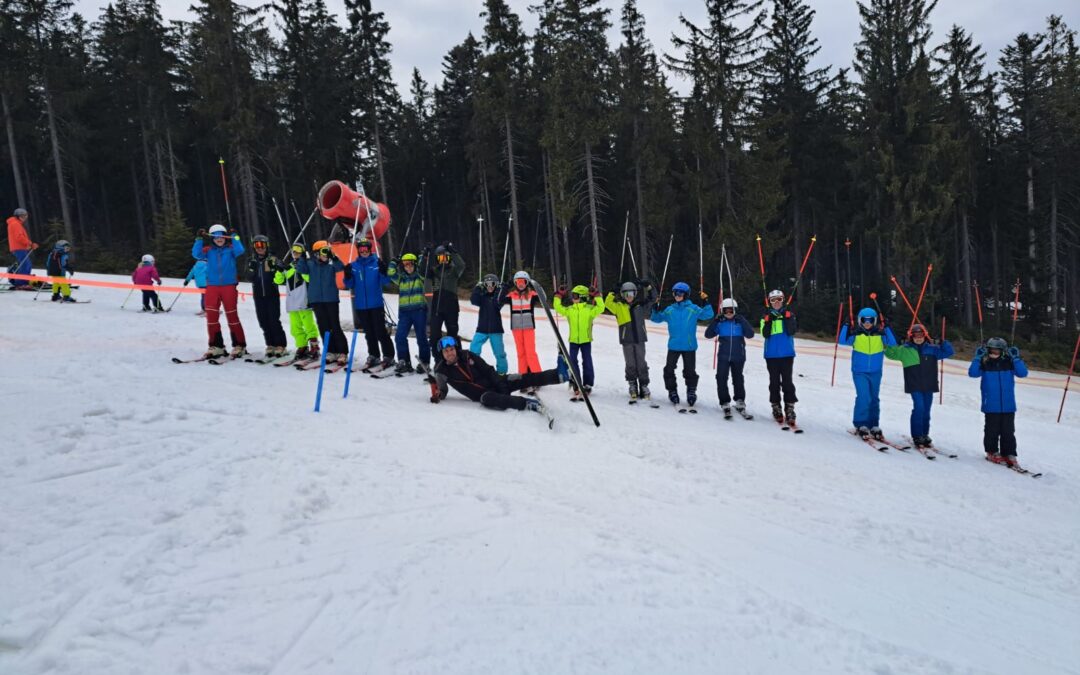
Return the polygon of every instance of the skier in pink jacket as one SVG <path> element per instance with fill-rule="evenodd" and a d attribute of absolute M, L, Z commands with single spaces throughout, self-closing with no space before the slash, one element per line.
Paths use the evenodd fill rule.
<path fill-rule="evenodd" d="M 133 284 L 151 287 L 155 281 L 159 286 L 163 283 L 155 266 L 154 256 L 147 254 L 142 256 L 140 265 L 134 271 L 132 275 Z M 143 312 L 161 312 L 165 311 L 155 290 L 142 289 Z"/>

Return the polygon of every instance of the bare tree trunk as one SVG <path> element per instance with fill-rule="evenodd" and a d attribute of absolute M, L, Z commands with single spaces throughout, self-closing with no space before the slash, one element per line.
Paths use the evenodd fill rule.
<path fill-rule="evenodd" d="M 241 234 L 244 239 L 249 239 L 257 230 L 258 225 L 257 204 L 256 200 L 254 172 L 247 148 L 241 148 L 236 151 L 239 184 L 241 196 L 240 203 L 243 207 L 241 217 L 242 230 Z"/>
<path fill-rule="evenodd" d="M 74 169 L 72 173 L 73 183 L 73 187 L 75 200 L 77 227 L 79 235 L 80 241 L 86 241 L 88 233 L 86 224 L 83 195 L 79 178 L 79 172 Z"/>
<path fill-rule="evenodd" d="M 801 212 L 799 206 L 797 188 L 792 186 L 792 225 L 794 249 L 794 276 L 797 278 L 802 259 L 801 242 L 802 238 L 801 227 Z"/>
<path fill-rule="evenodd" d="M 585 148 L 586 167 L 588 186 L 590 215 L 593 246 L 593 258 L 595 287 L 602 295 L 604 289 L 601 262 L 600 245 L 595 182 L 593 171 L 593 161 L 590 144 L 586 143 Z"/>
<path fill-rule="evenodd" d="M 381 202 L 388 203 L 388 195 L 385 176 L 384 165 L 384 157 L 381 142 L 381 135 L 380 126 L 377 115 L 373 114 L 372 118 L 374 121 L 374 139 L 376 151 L 377 168 L 380 186 Z M 388 229 L 386 233 L 388 254 L 387 259 L 396 257 L 392 230 Z"/>
<path fill-rule="evenodd" d="M 5 123 L 8 140 L 9 151 L 16 191 L 16 196 L 19 206 L 24 208 L 30 206 L 25 193 L 20 170 L 19 165 L 13 121 L 6 93 L 0 91 L 0 103 L 2 107 L 5 119 Z"/>
<path fill-rule="evenodd" d="M 1033 159 L 1029 151 L 1026 170 L 1027 182 L 1026 188 L 1027 206 L 1027 215 L 1029 231 L 1029 257 L 1033 268 L 1038 268 L 1037 259 L 1036 236 L 1035 222 L 1034 179 Z M 1037 288 L 1035 275 L 1031 275 L 1029 282 L 1029 288 L 1033 293 Z"/>
<path fill-rule="evenodd" d="M 47 80 L 43 78 L 43 89 L 46 106 L 53 157 L 58 185 L 58 192 L 64 224 L 66 238 L 70 241 L 75 239 L 74 235 L 75 229 L 67 197 L 67 191 L 64 176 L 60 145 L 57 129 L 56 119 L 52 102 L 51 92 Z"/>
<path fill-rule="evenodd" d="M 147 239 L 145 231 L 145 220 L 139 188 L 137 173 L 133 162 L 129 164 L 132 182 L 132 187 L 137 221 L 136 228 L 140 249 L 147 250 Z"/>
<path fill-rule="evenodd" d="M 1050 254 L 1050 309 L 1051 335 L 1055 340 L 1058 336 L 1058 321 L 1060 304 L 1059 299 L 1059 269 L 1058 246 L 1058 201 L 1056 173 L 1052 178 L 1050 188 L 1050 240 L 1049 244 Z"/>
<path fill-rule="evenodd" d="M 562 277 L 560 266 L 556 218 L 554 206 L 554 198 L 550 179 L 549 156 L 546 150 L 541 153 L 546 217 L 549 228 L 549 250 L 551 261 L 551 272 L 557 280 Z"/>
<path fill-rule="evenodd" d="M 964 288 L 970 289 L 973 283 L 971 259 L 971 247 L 967 207 L 962 207 L 960 214 L 960 236 L 962 280 Z M 970 329 L 973 325 L 973 306 L 967 299 L 969 295 L 963 292 L 960 296 L 964 312 L 964 325 Z"/>
<path fill-rule="evenodd" d="M 649 261 L 647 239 L 647 235 L 648 227 L 645 220 L 644 203 L 644 199 L 641 175 L 641 161 L 638 157 L 635 161 L 635 186 L 637 206 L 639 245 L 639 251 L 638 260 L 640 260 L 640 267 L 638 271 L 641 278 L 649 278 Z M 637 124 L 637 120 L 635 120 L 635 127 Z"/>
<path fill-rule="evenodd" d="M 173 190 L 172 195 L 173 202 L 176 208 L 177 214 L 180 214 L 179 199 L 178 180 L 175 159 L 175 155 L 171 138 L 171 132 L 167 116 L 165 117 L 167 148 L 169 160 L 171 185 Z"/>
<path fill-rule="evenodd" d="M 520 269 L 523 264 L 523 256 L 520 233 L 515 160 L 509 115 L 504 113 L 509 182 L 510 180 L 511 212 L 511 223 L 516 265 Z"/>
<path fill-rule="evenodd" d="M 144 122 L 140 117 L 140 134 L 143 153 L 147 194 L 150 203 L 151 217 L 159 211 L 153 178 L 153 174 L 147 137 L 147 132 Z"/>

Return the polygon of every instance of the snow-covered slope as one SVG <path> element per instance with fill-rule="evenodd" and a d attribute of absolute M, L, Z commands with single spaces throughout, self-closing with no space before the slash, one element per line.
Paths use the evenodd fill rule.
<path fill-rule="evenodd" d="M 119 310 L 126 291 L 84 288 L 75 293 L 93 303 L 65 307 L 21 293 L 0 294 L 0 374 L 6 440 L 0 465 L 0 674 L 231 673 L 1080 673 L 1080 400 L 1071 400 L 1062 424 L 1054 425 L 1062 378 L 1038 373 L 1018 388 L 1020 459 L 1045 475 L 1037 481 L 983 461 L 977 385 L 960 362 L 947 368 L 945 406 L 935 407 L 932 435 L 960 458 L 929 461 L 914 453 L 879 454 L 847 434 L 853 393 L 843 357 L 831 389 L 832 345 L 801 341 L 796 367 L 803 435 L 797 438 L 768 420 L 765 370 L 755 338 L 746 371 L 753 421 L 723 421 L 716 407 L 710 342 L 700 347 L 700 415 L 627 405 L 612 318 L 597 324 L 596 339 L 598 430 L 561 388 L 544 392 L 558 419 L 552 432 L 535 413 L 489 412 L 455 394 L 436 407 L 418 377 L 377 381 L 357 374 L 348 400 L 341 399 L 344 372 L 327 376 L 322 413 L 312 413 L 317 374 L 243 363 L 174 365 L 169 357 L 201 354 L 206 331 L 192 295 L 162 316 Z M 904 434 L 910 409 L 899 368 L 889 363 L 883 384 L 883 427 L 892 437 Z M 665 337 L 656 332 L 648 345 L 655 390 L 660 393 Z M 242 318 L 253 348 L 263 343 L 250 302 L 242 304 Z M 554 337 L 541 320 L 539 342 L 544 366 L 554 365 Z M 463 332 L 471 334 L 476 315 L 463 306 Z"/>

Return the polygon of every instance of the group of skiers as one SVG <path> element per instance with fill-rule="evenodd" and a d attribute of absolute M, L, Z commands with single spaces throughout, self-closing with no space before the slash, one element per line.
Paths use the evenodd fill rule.
<path fill-rule="evenodd" d="M 347 264 L 338 258 L 327 240 L 316 241 L 310 250 L 295 242 L 284 260 L 271 255 L 268 236 L 253 236 L 247 270 L 268 360 L 287 357 L 287 340 L 281 324 L 279 287 L 284 287 L 295 360 L 319 358 L 321 335 L 328 363 L 344 363 L 350 350 L 340 323 L 338 274 L 351 297 L 354 327 L 363 331 L 369 353 L 362 368 L 391 368 L 399 375 L 413 371 L 408 338 L 414 332 L 418 355 L 417 372 L 429 373 L 433 404 L 444 399 L 449 385 L 472 400 L 495 409 L 542 410 L 538 399 L 511 395 L 516 391 L 535 392 L 537 387 L 568 381 L 573 401 L 586 397 L 596 382 L 592 348 L 594 321 L 606 311 L 616 317 L 630 402 L 651 400 L 646 321 L 667 325 L 668 335 L 663 385 L 672 404 L 682 403 L 676 370 L 681 360 L 686 403 L 693 408 L 697 401 L 697 331 L 699 322 L 706 322 L 705 339 L 715 339 L 717 397 L 725 417 L 731 417 L 732 409 L 748 418 L 745 385 L 746 340 L 755 337 L 755 328 L 732 298 L 723 298 L 716 316 L 704 290 L 693 300 L 690 286 L 681 280 L 671 286 L 673 301 L 662 307 L 657 290 L 647 278 L 626 281 L 603 298 L 587 285 L 557 288 L 551 308 L 569 322 L 567 361 L 560 355 L 556 369 L 542 370 L 536 348 L 534 310 L 548 302 L 542 287 L 521 270 L 506 284 L 493 274 L 482 276 L 469 297 L 480 316 L 468 351 L 461 346 L 457 289 L 466 263 L 450 242 L 387 262 L 370 239 L 356 240 L 356 258 Z M 851 373 L 856 392 L 852 421 L 856 434 L 866 439 L 882 439 L 879 398 L 884 357 L 903 364 L 904 390 L 913 398 L 909 432 L 917 448 L 933 447 L 929 433 L 933 395 L 938 391 L 937 364 L 955 354 L 949 341 L 932 340 L 923 326 L 914 322 L 901 344 L 880 312 L 868 307 L 840 331 L 838 343 L 851 347 Z M 247 252 L 238 234 L 217 223 L 197 233 L 191 252 L 196 261 L 184 281 L 203 289 L 200 315 L 205 315 L 209 347 L 204 358 L 247 355 L 247 340 L 237 312 L 237 260 Z M 995 337 L 977 350 L 968 375 L 981 378 L 984 447 L 988 460 L 1014 465 L 1016 461 L 1014 380 L 1029 373 L 1018 349 Z M 784 292 L 772 290 L 756 329 L 763 336 L 772 416 L 779 424 L 795 425 L 797 396 L 793 376 L 797 319 Z M 31 253 L 38 248 L 26 232 L 27 211 L 20 208 L 7 220 L 9 247 L 16 260 L 10 271 L 29 274 Z M 73 276 L 70 242 L 59 240 L 50 252 L 46 266 L 50 277 Z M 132 274 L 132 282 L 145 287 L 162 283 L 152 255 L 146 254 Z M 387 327 L 383 289 L 392 283 L 398 290 L 398 322 L 393 340 Z M 517 373 L 508 373 L 502 306 L 509 305 L 510 327 L 517 355 Z M 142 290 L 143 312 L 165 311 L 155 290 Z M 68 282 L 53 284 L 53 301 L 73 301 Z M 226 353 L 220 319 L 224 311 L 233 349 Z M 489 366 L 481 356 L 489 344 L 496 364 Z M 11 280 L 11 289 L 31 288 L 25 280 Z M 425 294 L 425 282 L 433 286 L 430 301 Z"/>

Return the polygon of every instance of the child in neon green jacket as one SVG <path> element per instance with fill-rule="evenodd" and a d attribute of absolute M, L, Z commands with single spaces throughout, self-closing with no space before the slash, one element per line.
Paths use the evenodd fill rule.
<path fill-rule="evenodd" d="M 553 306 L 555 311 L 567 318 L 570 325 L 569 349 L 570 360 L 577 382 L 580 382 L 586 393 L 590 392 L 594 383 L 594 369 L 591 355 L 592 327 L 595 320 L 605 309 L 604 301 L 584 285 L 577 285 L 571 291 L 571 304 L 565 306 L 563 302 L 567 297 L 565 289 L 560 290 L 555 297 Z M 572 383 L 572 400 L 580 400 L 581 394 Z M 580 353 L 582 362 L 579 370 L 578 359 Z"/>

